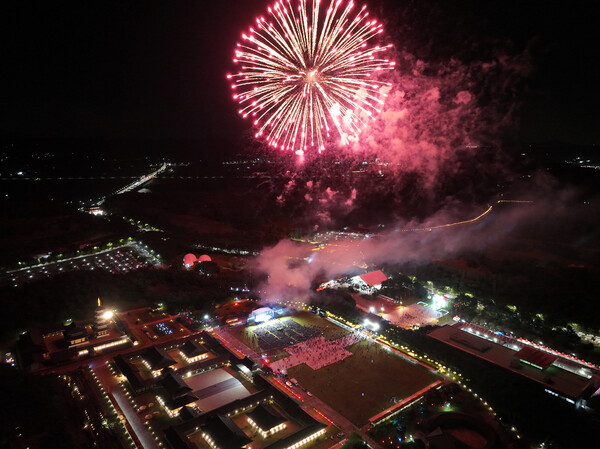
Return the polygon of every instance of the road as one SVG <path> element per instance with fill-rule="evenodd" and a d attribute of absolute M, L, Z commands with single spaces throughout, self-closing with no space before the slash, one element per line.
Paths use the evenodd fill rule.
<path fill-rule="evenodd" d="M 154 171 L 147 175 L 144 175 L 138 179 L 131 183 L 123 187 L 115 192 L 116 195 L 125 193 L 135 189 L 139 187 L 154 178 L 159 174 L 165 171 L 169 165 L 168 163 L 163 163 L 158 169 Z"/>

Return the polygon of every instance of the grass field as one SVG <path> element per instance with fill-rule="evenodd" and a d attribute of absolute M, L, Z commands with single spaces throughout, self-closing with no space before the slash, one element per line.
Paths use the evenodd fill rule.
<path fill-rule="evenodd" d="M 434 373 L 420 366 L 409 362 L 399 356 L 385 350 L 378 344 L 366 340 L 346 348 L 354 354 L 341 361 L 314 371 L 304 364 L 288 369 L 288 376 L 298 379 L 300 384 L 356 425 L 361 426 L 367 423 L 369 418 L 393 405 L 393 398 L 400 401 L 441 378 Z"/>
<path fill-rule="evenodd" d="M 449 314 L 446 315 L 442 317 L 437 320 L 437 324 L 441 326 L 442 325 L 444 325 L 452 321 L 453 321 L 453 315 L 449 313 Z"/>

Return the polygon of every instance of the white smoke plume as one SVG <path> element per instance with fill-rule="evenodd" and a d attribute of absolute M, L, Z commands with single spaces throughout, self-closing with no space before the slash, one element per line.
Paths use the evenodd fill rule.
<path fill-rule="evenodd" d="M 311 284 L 316 278 L 329 279 L 379 268 L 383 265 L 400 265 L 406 263 L 413 265 L 425 264 L 435 259 L 457 257 L 466 252 L 477 251 L 501 243 L 516 230 L 532 223 L 554 222 L 567 222 L 573 216 L 576 191 L 564 190 L 558 195 L 552 194 L 553 186 L 542 186 L 533 193 L 523 194 L 521 198 L 532 202 L 518 203 L 506 203 L 493 201 L 491 210 L 478 220 L 446 227 L 440 225 L 465 221 L 481 215 L 489 206 L 447 210 L 440 211 L 423 222 L 400 222 L 392 229 L 373 234 L 367 238 L 338 240 L 319 251 L 313 251 L 313 245 L 289 240 L 282 240 L 274 246 L 263 250 L 253 263 L 253 268 L 257 271 L 269 275 L 265 285 L 261 286 L 262 299 L 268 302 L 286 298 L 308 298 L 311 294 Z M 547 178 L 541 178 L 541 182 L 548 182 Z"/>

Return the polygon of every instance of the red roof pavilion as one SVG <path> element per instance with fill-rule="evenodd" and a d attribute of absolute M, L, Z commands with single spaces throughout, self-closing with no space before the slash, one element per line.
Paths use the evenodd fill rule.
<path fill-rule="evenodd" d="M 367 273 L 363 274 L 359 276 L 368 286 L 372 287 L 381 284 L 388 279 L 384 273 L 380 270 L 376 270 L 378 271 L 374 271 Z"/>

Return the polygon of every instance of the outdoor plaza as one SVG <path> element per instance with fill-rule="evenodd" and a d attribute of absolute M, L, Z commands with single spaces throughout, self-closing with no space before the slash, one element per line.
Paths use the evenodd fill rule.
<path fill-rule="evenodd" d="M 270 364 L 271 368 L 276 372 L 286 370 L 294 366 L 305 364 L 315 371 L 323 367 L 342 360 L 354 354 L 346 349 L 346 348 L 366 338 L 360 331 L 355 331 L 337 340 L 329 340 L 320 335 L 312 339 L 285 348 L 285 350 L 290 356 L 276 361 Z"/>

